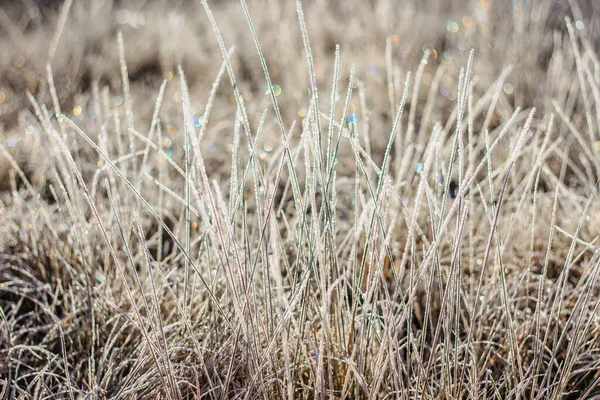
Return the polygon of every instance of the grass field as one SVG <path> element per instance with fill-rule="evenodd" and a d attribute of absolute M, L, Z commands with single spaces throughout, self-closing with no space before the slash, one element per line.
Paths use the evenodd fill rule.
<path fill-rule="evenodd" d="M 327 399 L 600 399 L 600 198 L 600 7 L 592 1 L 392 0 L 199 0 L 195 1 L 25 0 L 0 5 L 0 399 Z"/>

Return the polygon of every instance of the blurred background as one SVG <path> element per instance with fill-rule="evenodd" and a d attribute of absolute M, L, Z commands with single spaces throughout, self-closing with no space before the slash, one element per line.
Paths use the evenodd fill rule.
<path fill-rule="evenodd" d="M 561 56 L 570 48 L 565 21 L 569 16 L 577 30 L 585 34 L 589 47 L 598 48 L 598 19 L 592 17 L 600 12 L 600 2 L 591 0 L 529 0 L 495 1 L 489 0 L 423 1 L 303 0 L 319 87 L 325 98 L 322 106 L 327 108 L 336 43 L 341 47 L 341 67 L 337 99 L 344 97 L 351 65 L 356 67 L 356 83 L 364 90 L 369 114 L 361 116 L 361 122 L 373 132 L 388 129 L 395 108 L 389 104 L 389 80 L 394 82 L 396 103 L 400 98 L 406 71 L 415 72 L 425 53 L 429 54 L 423 73 L 423 83 L 426 89 L 435 82 L 439 86 L 431 121 L 421 129 L 429 130 L 436 121 L 445 121 L 455 106 L 459 73 L 466 65 L 470 51 L 474 50 L 474 95 L 483 94 L 503 72 L 508 73 L 500 101 L 511 109 L 517 106 L 551 110 L 551 98 L 566 96 L 573 82 L 573 64 L 561 63 Z M 46 66 L 51 65 L 62 111 L 84 123 L 93 124 L 98 112 L 94 108 L 101 94 L 106 93 L 116 107 L 123 101 L 117 41 L 117 33 L 122 31 L 136 122 L 144 126 L 150 125 L 156 95 L 162 80 L 171 81 L 177 74 L 177 66 L 181 64 L 186 74 L 195 115 L 201 118 L 209 90 L 222 63 L 222 55 L 200 0 L 151 1 L 99 0 L 75 0 L 67 3 L 51 0 L 18 0 L 0 2 L 0 138 L 12 148 L 29 133 L 36 122 L 24 91 L 29 90 L 41 103 L 50 104 Z M 248 0 L 249 9 L 273 79 L 284 119 L 288 121 L 305 116 L 309 105 L 309 81 L 295 1 L 265 0 Z M 208 1 L 227 48 L 235 48 L 231 60 L 241 93 L 246 101 L 251 122 L 255 127 L 269 101 L 265 93 L 265 80 L 254 44 L 239 0 Z M 181 107 L 181 96 L 177 81 L 167 85 L 161 116 L 166 131 L 177 140 Z M 229 81 L 226 76 L 218 92 L 214 112 L 215 121 L 230 120 L 235 107 L 217 107 L 235 103 Z M 229 125 L 216 124 L 207 130 L 207 138 L 222 150 L 217 139 L 233 135 Z M 24 144 L 14 157 L 36 163 L 36 150 Z M 372 138 L 373 149 L 384 148 L 387 138 L 376 135 Z M 423 89 L 415 100 L 424 103 L 429 90 Z M 361 107 L 357 99 L 353 99 L 350 112 L 359 112 Z M 551 69 L 553 57 L 560 65 L 560 73 Z M 393 65 L 390 71 L 386 64 L 386 50 Z M 497 123 L 507 116 L 499 115 Z"/>

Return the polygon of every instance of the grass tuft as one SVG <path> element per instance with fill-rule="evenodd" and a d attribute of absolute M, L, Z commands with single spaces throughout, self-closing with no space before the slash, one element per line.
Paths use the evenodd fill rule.
<path fill-rule="evenodd" d="M 57 5 L 39 0 L 0 8 L 0 141 L 0 399 L 67 398 L 71 399 L 312 398 L 461 398 L 553 399 L 600 398 L 600 204 L 597 197 L 600 174 L 600 23 L 597 6 L 588 1 L 399 1 L 180 1 L 176 6 L 164 0 L 126 2 L 69 0 Z"/>

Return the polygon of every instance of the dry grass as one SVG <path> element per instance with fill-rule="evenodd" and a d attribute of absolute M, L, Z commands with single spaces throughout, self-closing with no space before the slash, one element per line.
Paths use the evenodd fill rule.
<path fill-rule="evenodd" d="M 600 21 L 586 4 L 523 0 L 508 2 L 461 0 L 442 5 L 435 1 L 274 1 L 123 2 L 80 0 L 39 8 L 28 2 L 0 9 L 0 220 L 0 398 L 38 399 L 329 398 L 600 398 L 600 272 L 598 179 L 600 172 Z"/>

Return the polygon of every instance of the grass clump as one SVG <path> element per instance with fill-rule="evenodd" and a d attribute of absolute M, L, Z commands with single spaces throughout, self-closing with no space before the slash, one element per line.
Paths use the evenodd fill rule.
<path fill-rule="evenodd" d="M 0 398 L 217 398 L 600 398 L 599 239 L 600 64 L 596 52 L 600 32 L 592 3 L 457 1 L 442 7 L 436 2 L 286 2 L 268 1 L 182 2 L 176 5 L 157 2 L 67 1 L 54 8 L 51 3 L 1 9 L 3 59 L 0 68 L 0 152 Z"/>

